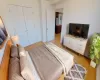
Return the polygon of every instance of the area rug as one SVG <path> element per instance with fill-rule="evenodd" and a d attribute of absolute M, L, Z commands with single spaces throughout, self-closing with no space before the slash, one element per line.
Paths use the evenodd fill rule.
<path fill-rule="evenodd" d="M 75 64 L 71 69 L 68 74 L 65 78 L 64 80 L 84 80 L 85 76 L 87 72 L 85 68 L 82 66 L 78 64 Z"/>

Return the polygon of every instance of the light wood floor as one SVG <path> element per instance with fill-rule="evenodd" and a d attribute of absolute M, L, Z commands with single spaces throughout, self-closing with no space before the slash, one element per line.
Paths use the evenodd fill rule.
<path fill-rule="evenodd" d="M 62 48 L 71 54 L 75 57 L 75 61 L 79 64 L 80 64 L 87 69 L 87 74 L 85 80 L 96 80 L 96 69 L 92 68 L 90 65 L 90 60 L 89 60 L 83 56 L 82 56 L 78 54 L 73 51 L 72 51 L 67 48 L 63 47 L 60 43 L 60 34 L 56 34 L 55 36 L 55 40 L 52 41 L 53 43 Z M 42 42 L 40 42 L 29 46 L 24 49 L 28 50 L 31 49 L 42 44 Z"/>

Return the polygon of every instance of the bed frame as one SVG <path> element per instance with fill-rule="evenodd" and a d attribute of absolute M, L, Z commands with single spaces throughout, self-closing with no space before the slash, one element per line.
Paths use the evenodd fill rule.
<path fill-rule="evenodd" d="M 2 61 L 2 63 L 0 65 L 0 80 L 8 80 L 8 70 L 9 66 L 10 54 L 10 49 L 12 44 L 10 40 L 9 41 L 8 40 L 4 51 L 4 55 Z M 58 80 L 64 80 L 64 74 L 62 74 Z"/>
<path fill-rule="evenodd" d="M 10 56 L 10 49 L 12 44 L 10 40 L 9 41 L 8 40 L 4 51 L 4 55 L 2 61 L 0 65 L 0 80 L 8 80 L 8 69 Z"/>

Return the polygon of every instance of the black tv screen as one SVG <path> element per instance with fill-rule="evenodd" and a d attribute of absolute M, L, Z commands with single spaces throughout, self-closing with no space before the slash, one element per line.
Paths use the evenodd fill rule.
<path fill-rule="evenodd" d="M 84 38 L 88 38 L 89 25 L 90 24 L 80 24 L 74 23 L 70 23 L 69 26 L 69 34 L 80 37 Z"/>
<path fill-rule="evenodd" d="M 7 38 L 8 36 L 6 29 L 1 18 L 0 16 L 0 49 L 2 45 Z"/>

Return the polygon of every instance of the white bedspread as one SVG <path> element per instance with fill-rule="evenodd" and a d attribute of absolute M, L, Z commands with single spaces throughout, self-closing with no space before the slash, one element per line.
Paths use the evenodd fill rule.
<path fill-rule="evenodd" d="M 60 48 L 52 43 L 48 42 L 50 43 L 47 43 L 45 44 L 48 49 L 49 47 L 49 49 L 60 63 L 62 64 L 64 72 L 65 77 L 66 75 L 72 67 L 74 63 L 74 56 L 73 56 L 64 50 Z"/>

